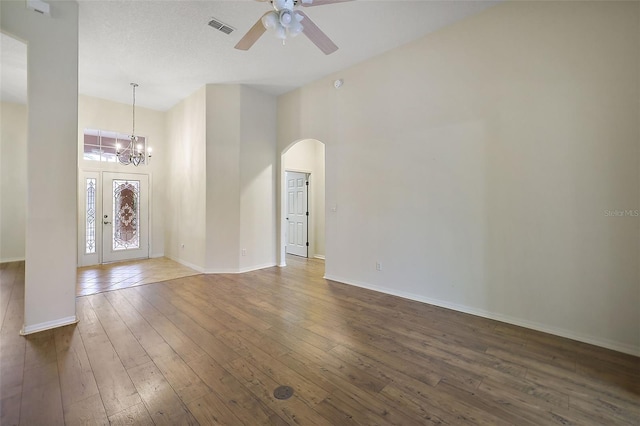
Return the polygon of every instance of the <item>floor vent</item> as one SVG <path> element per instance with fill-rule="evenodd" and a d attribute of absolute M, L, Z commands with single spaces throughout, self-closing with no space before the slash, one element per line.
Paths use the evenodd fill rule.
<path fill-rule="evenodd" d="M 208 25 L 226 34 L 229 34 L 235 30 L 235 29 L 229 26 L 214 18 L 209 21 Z"/>
<path fill-rule="evenodd" d="M 283 400 L 289 399 L 293 394 L 293 388 L 288 386 L 279 386 L 279 387 L 275 389 L 273 394 L 276 399 Z"/>

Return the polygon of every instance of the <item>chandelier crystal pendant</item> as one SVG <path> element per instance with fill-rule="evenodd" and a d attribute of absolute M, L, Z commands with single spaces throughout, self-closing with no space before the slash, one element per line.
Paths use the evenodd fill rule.
<path fill-rule="evenodd" d="M 138 83 L 130 83 L 133 91 L 132 116 L 132 132 L 130 136 L 128 146 L 123 148 L 118 142 L 116 145 L 116 155 L 119 162 L 125 165 L 133 164 L 135 166 L 146 163 L 148 164 L 151 157 L 151 148 L 148 148 L 146 154 L 144 144 L 139 143 L 139 139 L 135 132 L 135 97 L 136 87 L 138 87 Z"/>

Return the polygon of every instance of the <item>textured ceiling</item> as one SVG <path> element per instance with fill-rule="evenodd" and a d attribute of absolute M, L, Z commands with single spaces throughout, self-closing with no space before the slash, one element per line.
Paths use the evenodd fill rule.
<path fill-rule="evenodd" d="M 244 83 L 273 94 L 281 94 L 401 45 L 483 10 L 497 1 L 389 1 L 363 0 L 306 8 L 305 12 L 340 48 L 327 57 L 303 35 L 287 41 L 285 45 L 268 33 L 264 34 L 248 52 L 232 48 L 262 14 L 271 9 L 269 3 L 250 0 L 222 1 L 145 1 L 79 1 L 80 20 L 79 37 L 79 90 L 81 94 L 127 103 L 131 102 L 130 82 L 138 82 L 137 105 L 165 111 L 206 83 Z M 20 43 L 6 43 L 2 38 L 2 95 L 13 95 L 21 89 L 3 77 L 18 74 Z M 220 32 L 207 25 L 212 16 L 236 29 L 230 36 Z M 5 44 L 9 48 L 7 54 L 13 59 L 5 65 Z M 13 86 L 5 91 L 4 85 Z"/>

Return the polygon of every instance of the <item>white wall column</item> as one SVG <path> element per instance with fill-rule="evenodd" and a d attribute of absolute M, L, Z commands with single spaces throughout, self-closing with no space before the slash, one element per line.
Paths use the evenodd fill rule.
<path fill-rule="evenodd" d="M 75 322 L 77 317 L 75 308 L 77 217 L 76 208 L 78 92 L 78 4 L 74 1 L 50 1 L 51 17 L 27 9 L 24 2 L 4 1 L 0 5 L 2 30 L 28 43 L 28 110 L 27 179 L 26 257 L 24 334 L 27 334 Z"/>

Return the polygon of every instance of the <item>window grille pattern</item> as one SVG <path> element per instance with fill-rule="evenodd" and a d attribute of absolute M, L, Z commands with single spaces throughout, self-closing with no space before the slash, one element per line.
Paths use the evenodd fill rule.
<path fill-rule="evenodd" d="M 136 249 L 140 248 L 139 207 L 140 181 L 126 180 L 113 180 L 113 250 L 123 250 Z"/>
<path fill-rule="evenodd" d="M 94 254 L 96 251 L 96 178 L 86 178 L 86 197 L 85 216 L 86 220 L 85 231 L 85 254 Z"/>

